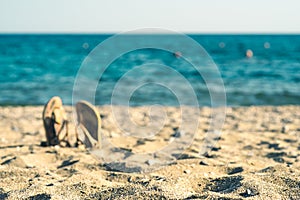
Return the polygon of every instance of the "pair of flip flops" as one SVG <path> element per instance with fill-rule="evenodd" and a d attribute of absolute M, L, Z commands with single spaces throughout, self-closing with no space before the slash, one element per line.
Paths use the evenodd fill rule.
<path fill-rule="evenodd" d="M 50 146 L 59 145 L 62 143 L 66 143 L 67 146 L 71 146 L 68 139 L 69 133 L 68 126 L 68 122 L 61 98 L 57 96 L 50 99 L 47 103 L 44 108 L 43 115 L 43 121 L 46 134 L 47 144 L 45 145 Z M 76 122 L 76 132 L 77 144 L 80 143 L 84 144 L 88 148 L 100 148 L 100 142 L 101 134 L 100 136 L 101 120 L 99 114 L 93 105 L 85 101 L 81 101 L 76 104 L 76 114 L 77 118 Z"/>

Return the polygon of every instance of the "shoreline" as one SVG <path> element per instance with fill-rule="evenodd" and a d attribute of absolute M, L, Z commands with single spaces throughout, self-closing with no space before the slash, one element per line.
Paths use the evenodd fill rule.
<path fill-rule="evenodd" d="M 206 145 L 204 136 L 209 127 L 211 107 L 200 107 L 200 125 L 192 142 L 176 162 L 151 172 L 143 173 L 135 172 L 131 173 L 121 172 L 111 168 L 102 161 L 97 159 L 83 148 L 40 147 L 41 141 L 45 141 L 42 119 L 43 106 L 0 106 L 0 176 L 2 180 L 0 184 L 0 197 L 11 199 L 20 198 L 30 198 L 59 199 L 63 197 L 73 199 L 88 198 L 92 199 L 101 198 L 170 198 L 190 198 L 209 199 L 220 198 L 243 199 L 253 199 L 280 198 L 295 199 L 300 198 L 300 106 L 290 105 L 283 106 L 253 106 L 227 107 L 227 116 L 219 139 L 211 150 L 206 155 L 201 155 L 199 147 Z M 151 139 L 143 139 L 124 136 L 115 124 L 109 111 L 109 106 L 97 106 L 102 118 L 102 130 L 104 135 L 118 147 L 129 149 L 136 154 L 158 149 L 167 145 L 179 126 L 180 114 L 177 107 L 166 107 L 167 118 L 162 129 Z M 132 120 L 141 125 L 147 124 L 149 107 L 130 107 Z M 65 106 L 69 119 L 72 115 L 72 106 Z M 73 120 L 70 121 L 70 132 L 74 133 L 75 129 Z M 195 112 L 190 107 L 189 116 L 193 116 Z M 129 122 L 121 117 L 126 127 Z M 119 163 L 125 162 L 129 158 L 125 158 Z"/>
<path fill-rule="evenodd" d="M 206 105 L 197 107 L 200 108 L 206 108 L 204 107 L 213 108 L 226 107 L 230 108 L 243 107 L 286 107 L 293 106 L 297 107 L 300 106 L 300 104 L 283 104 L 275 105 L 269 104 L 266 104 L 262 105 L 230 105 L 214 107 L 208 106 Z M 43 104 L 0 104 L 0 107 L 42 107 L 45 105 Z M 123 107 L 128 105 L 118 105 L 105 104 L 101 105 L 94 105 L 99 108 L 104 107 L 110 106 Z M 131 107 L 148 107 L 153 105 L 148 104 L 150 105 L 146 105 L 128 106 Z M 159 106 L 166 107 L 173 107 L 177 108 L 181 106 L 165 105 L 161 105 Z M 68 107 L 72 106 L 72 104 L 64 104 L 64 106 Z M 182 106 L 187 107 L 196 107 L 194 106 L 186 105 L 182 105 Z M 156 103 L 155 105 L 157 105 Z"/>

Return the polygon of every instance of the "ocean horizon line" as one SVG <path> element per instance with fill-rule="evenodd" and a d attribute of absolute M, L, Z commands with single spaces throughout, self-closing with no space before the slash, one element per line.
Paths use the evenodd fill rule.
<path fill-rule="evenodd" d="M 131 33 L 127 35 L 176 35 L 176 33 L 180 34 L 193 35 L 201 35 L 205 36 L 209 35 L 216 36 L 227 36 L 225 35 L 232 36 L 263 36 L 294 36 L 292 35 L 299 36 L 300 32 L 180 32 L 178 31 L 173 34 L 169 32 L 143 32 Z M 126 31 L 122 32 L 122 31 L 118 32 L 0 32 L 0 35 L 55 35 L 79 35 L 77 36 L 86 35 L 111 35 L 122 34 L 126 33 Z"/>

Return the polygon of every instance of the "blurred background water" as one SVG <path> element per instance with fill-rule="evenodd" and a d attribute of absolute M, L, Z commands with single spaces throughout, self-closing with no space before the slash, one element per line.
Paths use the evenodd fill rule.
<path fill-rule="evenodd" d="M 219 68 L 225 86 L 227 99 L 227 105 L 233 106 L 256 105 L 275 105 L 300 104 L 300 35 L 189 35 L 196 41 L 204 47 Z M 55 95 L 61 96 L 65 104 L 71 104 L 74 81 L 82 62 L 92 49 L 111 35 L 0 35 L 0 105 L 42 105 L 51 97 Z M 111 95 L 116 82 L 131 68 L 153 62 L 164 64 L 173 67 L 189 81 L 195 90 L 200 106 L 210 106 L 210 98 L 205 83 L 196 71 L 192 69 L 186 61 L 179 56 L 177 58 L 173 53 L 152 49 L 141 49 L 122 55 L 109 66 L 101 80 L 102 86 L 96 90 L 96 105 L 111 104 Z M 158 104 L 174 106 L 179 105 L 176 97 L 169 89 L 156 85 L 146 85 L 134 92 L 130 100 L 130 105 L 135 106 L 141 105 Z M 161 76 L 162 79 L 169 78 L 168 74 L 158 74 L 150 68 L 135 76 L 145 77 L 151 80 L 151 76 Z M 117 50 L 118 46 L 106 50 L 105 54 L 112 54 Z M 253 54 L 250 58 L 246 57 L 247 50 L 251 50 Z M 165 39 L 172 40 L 172 35 L 165 35 Z M 151 37 L 158 37 L 148 35 L 147 39 L 151 41 Z M 182 87 L 177 85 L 175 80 L 174 87 Z"/>

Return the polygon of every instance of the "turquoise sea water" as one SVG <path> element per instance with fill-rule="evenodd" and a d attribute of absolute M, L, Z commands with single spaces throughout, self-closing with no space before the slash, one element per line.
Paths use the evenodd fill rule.
<path fill-rule="evenodd" d="M 248 105 L 275 105 L 300 104 L 300 35 L 189 35 L 204 47 L 219 68 L 226 90 L 227 104 L 231 106 Z M 82 62 L 95 46 L 111 35 L 0 35 L 0 105 L 38 105 L 43 104 L 51 97 L 55 95 L 61 96 L 65 104 L 71 104 L 74 81 Z M 111 96 L 114 86 L 121 76 L 133 66 L 138 66 L 153 62 L 171 65 L 189 81 L 195 90 L 200 105 L 210 105 L 210 97 L 204 82 L 196 72 L 186 67 L 187 63 L 168 52 L 152 49 L 144 49 L 131 52 L 121 56 L 110 65 L 101 81 L 102 87 L 96 90 L 96 105 L 110 104 Z M 130 100 L 130 105 L 147 105 L 156 103 L 166 105 L 178 105 L 177 97 L 165 88 L 149 85 L 136 91 Z M 136 76 L 145 76 L 151 80 L 151 76 L 159 76 L 163 79 L 168 78 L 168 74 L 159 74 L 145 70 Z M 112 54 L 117 50 L 118 46 L 114 48 L 106 49 L 105 54 Z M 252 58 L 248 58 L 244 55 L 249 48 L 254 54 Z M 166 40 L 173 40 L 171 35 L 165 35 Z M 144 35 L 150 41 L 155 36 Z"/>

